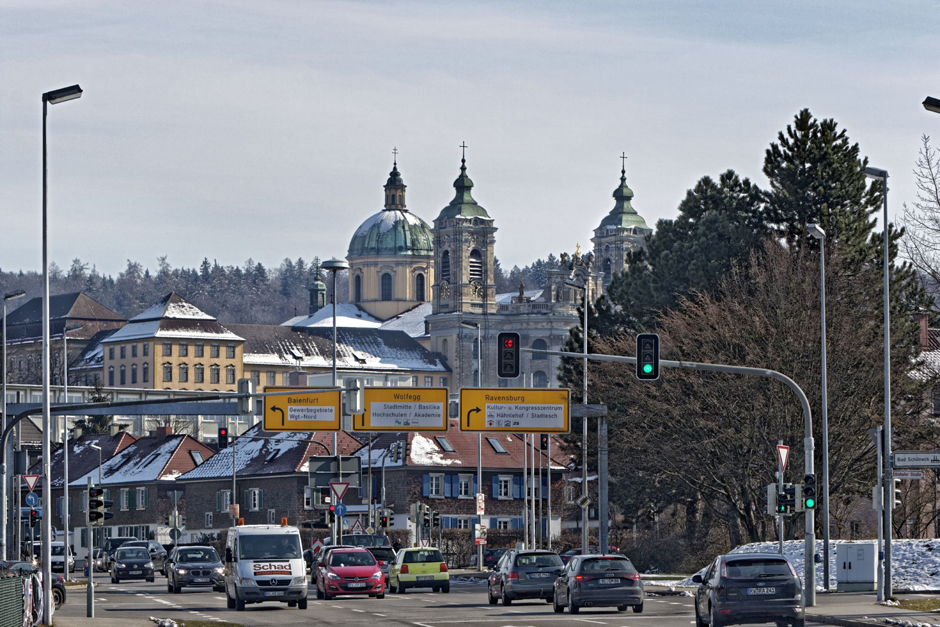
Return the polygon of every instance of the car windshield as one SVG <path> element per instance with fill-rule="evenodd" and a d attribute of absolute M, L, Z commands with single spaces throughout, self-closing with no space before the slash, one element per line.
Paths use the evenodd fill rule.
<path fill-rule="evenodd" d="M 202 549 L 185 549 L 179 550 L 176 557 L 176 561 L 182 563 L 211 563 L 220 562 L 219 557 L 214 548 L 206 548 Z"/>
<path fill-rule="evenodd" d="M 558 555 L 549 553 L 547 554 L 527 554 L 523 553 L 516 556 L 514 566 L 524 568 L 541 568 L 560 567 L 564 564 Z"/>
<path fill-rule="evenodd" d="M 300 559 L 302 555 L 299 535 L 295 534 L 247 534 L 239 536 L 239 559 L 255 560 L 260 559 Z"/>
<path fill-rule="evenodd" d="M 792 576 L 788 563 L 784 560 L 778 559 L 748 559 L 742 560 L 729 561 L 725 563 L 726 577 L 730 579 L 750 579 L 780 577 L 788 577 Z"/>
<path fill-rule="evenodd" d="M 344 543 L 353 546 L 368 547 L 389 546 L 391 545 L 387 536 L 366 534 L 352 534 L 350 535 L 345 535 L 343 538 Z"/>
<path fill-rule="evenodd" d="M 330 556 L 330 566 L 336 567 L 357 566 L 374 566 L 376 563 L 372 554 L 366 551 L 333 551 Z"/>
<path fill-rule="evenodd" d="M 602 558 L 587 559 L 583 561 L 581 571 L 585 573 L 595 573 L 618 572 L 630 574 L 634 574 L 637 572 L 632 564 L 628 559 L 622 557 Z"/>
<path fill-rule="evenodd" d="M 386 547 L 381 548 L 371 548 L 370 551 L 374 557 L 378 560 L 389 562 L 395 559 L 395 553 L 393 549 Z"/>
<path fill-rule="evenodd" d="M 149 559 L 149 555 L 145 549 L 137 547 L 130 548 L 122 548 L 117 551 L 115 560 L 130 560 Z"/>
<path fill-rule="evenodd" d="M 406 551 L 405 555 L 403 559 L 403 563 L 429 563 L 442 562 L 444 561 L 440 552 L 435 549 L 430 549 L 428 550 L 414 550 Z"/>
<path fill-rule="evenodd" d="M 110 538 L 108 541 L 108 548 L 110 552 L 127 542 L 135 540 L 135 538 Z"/>
<path fill-rule="evenodd" d="M 94 549 L 94 553 L 93 554 L 95 558 L 97 558 L 102 557 L 104 552 L 103 549 L 97 548 L 98 549 Z"/>

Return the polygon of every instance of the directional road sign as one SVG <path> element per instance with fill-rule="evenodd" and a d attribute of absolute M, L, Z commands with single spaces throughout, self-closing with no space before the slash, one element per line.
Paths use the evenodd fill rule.
<path fill-rule="evenodd" d="M 893 468 L 919 468 L 936 467 L 940 466 L 940 451 L 895 451 L 893 454 L 894 461 Z"/>
<path fill-rule="evenodd" d="M 341 427 L 341 399 L 339 390 L 321 391 L 311 391 L 307 388 L 297 387 L 281 387 L 267 386 L 264 392 L 297 392 L 293 394 L 264 397 L 264 415 L 263 428 L 267 431 L 339 431 Z"/>
<path fill-rule="evenodd" d="M 557 433 L 565 433 L 570 431 L 570 390 L 563 388 L 535 389 L 520 388 L 460 388 L 460 430 L 467 432 Z"/>
<path fill-rule="evenodd" d="M 924 480 L 925 474 L 923 470 L 895 470 L 892 474 L 894 479 L 905 480 Z"/>
<path fill-rule="evenodd" d="M 340 503 L 335 506 L 335 513 L 340 517 L 344 517 L 347 511 L 347 507 L 344 503 Z"/>
<path fill-rule="evenodd" d="M 447 431 L 448 388 L 380 387 L 366 387 L 364 391 L 364 413 L 353 418 L 353 431 L 388 432 Z"/>
<path fill-rule="evenodd" d="M 31 493 L 34 489 L 39 479 L 39 475 L 23 475 L 22 477 L 28 488 Z"/>
<path fill-rule="evenodd" d="M 37 506 L 39 503 L 39 498 L 37 494 L 33 492 L 29 492 L 25 497 L 25 501 L 28 506 L 33 507 Z"/>

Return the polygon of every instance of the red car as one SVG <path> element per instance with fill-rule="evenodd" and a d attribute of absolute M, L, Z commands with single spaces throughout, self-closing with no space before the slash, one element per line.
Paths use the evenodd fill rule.
<path fill-rule="evenodd" d="M 385 577 L 377 561 L 370 551 L 362 548 L 333 549 L 325 557 L 326 562 L 317 563 L 316 578 L 316 595 L 318 599 L 330 600 L 338 595 L 358 595 L 367 594 L 371 597 L 380 599 L 385 597 Z"/>

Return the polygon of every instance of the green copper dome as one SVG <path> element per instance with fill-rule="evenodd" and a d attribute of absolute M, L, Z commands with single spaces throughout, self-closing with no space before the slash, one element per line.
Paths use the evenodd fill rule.
<path fill-rule="evenodd" d="M 633 228 L 635 227 L 650 230 L 645 221 L 636 211 L 632 206 L 631 201 L 634 196 L 633 192 L 626 183 L 625 170 L 622 169 L 620 182 L 620 186 L 614 191 L 613 196 L 615 199 L 615 206 L 611 211 L 603 220 L 598 228 L 602 229 L 606 227 L 621 228 Z"/>
<path fill-rule="evenodd" d="M 485 209 L 474 200 L 471 194 L 471 190 L 473 186 L 473 182 L 466 173 L 465 158 L 461 158 L 460 176 L 455 180 L 454 185 L 456 192 L 454 199 L 445 207 L 442 210 L 437 218 L 438 221 L 458 217 L 480 217 L 489 219 L 489 216 Z"/>
<path fill-rule="evenodd" d="M 404 255 L 433 256 L 433 238 L 430 226 L 419 218 L 406 210 L 392 210 L 380 211 L 369 218 L 361 225 L 352 238 L 348 250 L 348 257 L 371 256 Z"/>

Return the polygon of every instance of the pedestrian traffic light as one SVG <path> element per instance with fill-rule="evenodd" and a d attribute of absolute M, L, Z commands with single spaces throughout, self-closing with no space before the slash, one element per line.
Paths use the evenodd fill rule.
<path fill-rule="evenodd" d="M 540 434 L 540 451 L 547 451 L 548 449 L 549 438 L 548 434 Z"/>
<path fill-rule="evenodd" d="M 795 486 L 791 484 L 783 484 L 783 492 L 777 495 L 776 512 L 779 514 L 785 514 L 790 513 L 796 504 L 796 500 L 795 496 L 796 490 Z"/>
<path fill-rule="evenodd" d="M 425 504 L 426 505 L 422 505 L 422 526 L 426 528 L 430 528 L 432 523 L 432 514 L 429 506 Z"/>
<path fill-rule="evenodd" d="M 901 480 L 892 478 L 891 482 L 889 494 L 890 502 L 891 509 L 895 509 L 900 503 L 901 496 L 900 481 Z"/>
<path fill-rule="evenodd" d="M 766 513 L 772 515 L 778 513 L 777 508 L 777 483 L 768 484 L 766 488 L 767 492 L 767 506 Z"/>
<path fill-rule="evenodd" d="M 811 510 L 816 508 L 818 503 L 817 495 L 816 476 L 813 474 L 806 474 L 804 478 L 804 483 L 802 492 L 804 508 L 807 510 Z"/>
<path fill-rule="evenodd" d="M 381 516 L 379 521 L 380 527 L 385 528 L 389 527 L 389 520 L 388 516 Z"/>
<path fill-rule="evenodd" d="M 432 514 L 432 526 L 435 528 L 441 528 L 441 513 L 435 510 Z"/>
<path fill-rule="evenodd" d="M 506 332 L 498 334 L 498 376 L 502 378 L 517 378 L 520 374 L 520 335 L 517 333 Z"/>
<path fill-rule="evenodd" d="M 659 378 L 660 344 L 660 339 L 658 334 L 646 333 L 636 335 L 636 377 L 640 380 L 655 380 Z"/>
<path fill-rule="evenodd" d="M 29 516 L 29 527 L 35 527 L 39 525 L 39 520 L 40 518 L 38 510 L 31 508 Z"/>
<path fill-rule="evenodd" d="M 217 440 L 219 451 L 228 447 L 228 431 L 226 427 L 219 427 L 218 432 Z"/>

